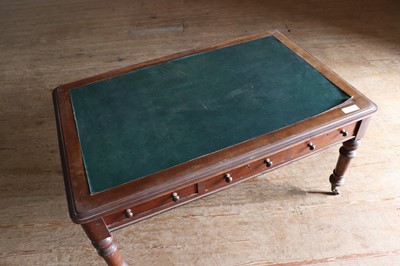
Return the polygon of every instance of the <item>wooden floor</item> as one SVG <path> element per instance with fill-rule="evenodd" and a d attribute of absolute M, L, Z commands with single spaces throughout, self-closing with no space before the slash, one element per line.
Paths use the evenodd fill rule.
<path fill-rule="evenodd" d="M 347 182 L 339 197 L 326 195 L 330 188 L 328 178 L 336 162 L 338 146 L 232 188 L 115 232 L 121 250 L 130 265 L 240 265 L 244 266 L 267 265 L 400 265 L 400 1 L 365 1 L 336 0 L 332 1 L 201 1 L 197 0 L 155 1 L 67 1 L 26 1 L 1 1 L 0 8 L 0 265 L 99 265 L 103 263 L 78 225 L 73 224 L 68 217 L 55 128 L 51 92 L 57 85 L 168 54 L 217 43 L 249 34 L 278 29 L 319 59 L 378 104 L 380 110 L 373 120 L 356 158 L 349 169 Z"/>

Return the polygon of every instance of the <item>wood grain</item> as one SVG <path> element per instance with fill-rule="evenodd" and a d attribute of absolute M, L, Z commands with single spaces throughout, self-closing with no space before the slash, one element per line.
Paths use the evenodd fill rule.
<path fill-rule="evenodd" d="M 266 33 L 251 35 L 208 47 L 182 52 L 126 67 L 63 85 L 56 88 L 53 92 L 53 96 L 60 147 L 61 159 L 65 182 L 70 216 L 75 223 L 83 223 L 103 217 L 117 211 L 121 212 L 135 204 L 157 198 L 161 194 L 168 194 L 187 185 L 195 183 L 218 173 L 224 173 L 240 166 L 248 165 L 254 158 L 266 156 L 295 145 L 300 147 L 291 151 L 297 158 L 296 152 L 309 154 L 306 144 L 302 143 L 320 134 L 319 139 L 334 135 L 345 141 L 339 132 L 344 126 L 369 116 L 376 112 L 376 106 L 332 71 L 301 48 L 276 30 L 272 35 L 282 42 L 299 56 L 311 64 L 352 98 L 341 105 L 356 103 L 359 108 L 357 112 L 345 113 L 337 106 L 326 111 L 319 115 L 266 134 L 205 156 L 200 157 L 132 181 L 123 185 L 113 187 L 107 190 L 92 194 L 89 190 L 78 134 L 76 127 L 70 92 L 74 88 L 108 78 L 115 77 L 131 71 L 166 62 L 180 57 L 221 48 L 267 36 L 271 34 Z M 335 143 L 324 142 L 323 147 L 327 147 Z M 334 133 L 327 133 L 334 128 Z M 291 159 L 289 155 L 285 164 Z"/>
<path fill-rule="evenodd" d="M 336 162 L 338 146 L 225 191 L 115 232 L 121 252 L 131 265 L 252 265 L 397 265 L 400 260 L 400 221 L 398 160 L 400 156 L 399 68 L 400 56 L 400 20 L 397 13 L 400 7 L 397 1 L 278 1 L 216 1 L 212 2 L 190 1 L 67 1 L 44 1 L 3 1 L 0 5 L 0 52 L 2 60 L 0 66 L 0 189 L 1 193 L 0 208 L 0 265 L 97 265 L 102 262 L 79 227 L 71 223 L 69 219 L 59 158 L 51 97 L 51 90 L 58 85 L 169 54 L 226 41 L 249 34 L 279 29 L 380 106 L 380 111 L 373 119 L 347 175 L 346 185 L 340 197 L 331 197 L 320 192 L 329 190 L 328 178 Z"/>

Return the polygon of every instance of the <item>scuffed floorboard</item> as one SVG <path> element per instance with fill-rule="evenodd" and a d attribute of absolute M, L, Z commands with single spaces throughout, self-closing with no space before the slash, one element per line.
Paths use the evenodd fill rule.
<path fill-rule="evenodd" d="M 0 232 L 0 265 L 99 265 L 103 263 L 80 228 L 69 220 L 57 144 L 51 92 L 57 85 L 172 53 L 226 41 L 245 35 L 278 29 L 331 68 L 351 84 L 378 104 L 379 109 L 348 172 L 348 178 L 340 196 L 332 197 L 326 193 L 330 188 L 328 178 L 336 162 L 339 147 L 334 147 L 258 178 L 115 232 L 115 237 L 128 265 L 236 265 L 240 266 L 281 265 L 400 265 L 400 137 L 400 30 L 400 1 L 291 1 L 287 0 L 259 1 L 127 1 L 72 1 L 21 1 L 1 1 L 0 6 Z"/>

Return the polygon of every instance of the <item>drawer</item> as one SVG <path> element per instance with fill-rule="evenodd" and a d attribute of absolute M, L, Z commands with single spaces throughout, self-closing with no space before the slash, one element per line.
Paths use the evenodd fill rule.
<path fill-rule="evenodd" d="M 310 154 L 315 151 L 328 147 L 333 144 L 345 141 L 351 138 L 355 135 L 355 130 L 358 123 L 353 123 L 348 125 L 347 125 L 328 132 L 321 135 L 316 136 L 304 141 L 299 143 L 292 147 L 287 150 L 287 159 L 289 160 L 294 159 Z"/>
<path fill-rule="evenodd" d="M 206 193 L 214 190 L 219 189 L 225 186 L 231 185 L 249 177 L 265 172 L 272 169 L 277 166 L 285 162 L 286 155 L 285 151 L 282 151 L 262 158 L 226 172 L 212 177 L 206 180 L 199 183 L 199 192 Z"/>
<path fill-rule="evenodd" d="M 118 226 L 133 221 L 142 217 L 150 215 L 152 212 L 156 212 L 173 206 L 193 197 L 197 194 L 197 186 L 198 185 L 194 184 L 180 189 L 175 190 L 152 199 L 136 205 L 134 205 L 128 208 L 112 214 L 105 217 L 104 220 L 106 224 L 112 227 Z"/>
<path fill-rule="evenodd" d="M 283 164 L 307 155 L 336 143 L 345 141 L 353 137 L 356 131 L 357 123 L 353 123 L 305 140 L 275 153 L 258 158 L 245 164 L 210 177 L 203 180 L 196 184 L 190 185 L 162 195 L 107 216 L 104 219 L 107 225 L 112 229 L 134 221 L 142 219 L 144 217 L 148 217 L 165 209 L 171 208 L 186 201 L 198 196 L 210 193 L 257 175 L 274 169 L 274 168 Z"/>
<path fill-rule="evenodd" d="M 258 174 L 266 172 L 273 169 L 277 166 L 295 159 L 312 153 L 312 152 L 328 146 L 335 143 L 344 141 L 354 136 L 355 130 L 357 124 L 353 123 L 336 129 L 315 137 L 309 139 L 283 150 L 270 155 L 265 156 L 247 164 L 233 169 L 212 177 L 199 183 L 199 193 L 206 193 L 217 190 Z"/>

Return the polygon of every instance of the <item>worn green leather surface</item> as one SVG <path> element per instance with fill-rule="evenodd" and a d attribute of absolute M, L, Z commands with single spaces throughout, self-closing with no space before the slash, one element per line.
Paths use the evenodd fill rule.
<path fill-rule="evenodd" d="M 70 94 L 83 155 L 88 182 L 92 193 L 99 192 L 187 161 L 228 147 L 314 116 L 347 100 L 350 97 L 339 89 L 308 64 L 273 37 L 272 36 L 221 49 L 185 57 L 77 88 L 72 90 Z"/>

